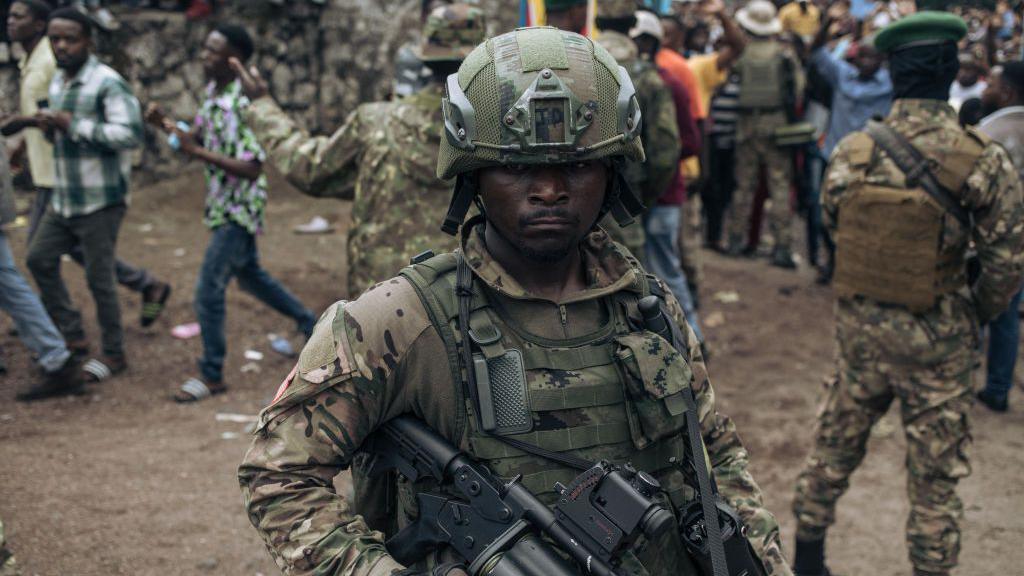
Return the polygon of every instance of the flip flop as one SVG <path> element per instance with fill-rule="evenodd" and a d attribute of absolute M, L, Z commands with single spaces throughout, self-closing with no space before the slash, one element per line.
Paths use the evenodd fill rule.
<path fill-rule="evenodd" d="M 144 293 L 140 321 L 141 326 L 145 328 L 153 324 L 160 316 L 165 309 L 165 305 L 171 293 L 172 289 L 170 285 L 163 282 L 154 299 L 150 299 Z"/>
<path fill-rule="evenodd" d="M 96 383 L 105 381 L 124 371 L 127 367 L 123 360 L 119 362 L 107 361 L 92 358 L 82 366 L 85 382 L 90 383 Z"/>
<path fill-rule="evenodd" d="M 222 384 L 211 387 L 199 379 L 193 377 L 186 380 L 179 389 L 178 393 L 174 395 L 174 400 L 179 403 L 191 403 L 200 401 L 215 395 L 221 394 L 227 391 L 227 387 Z"/>

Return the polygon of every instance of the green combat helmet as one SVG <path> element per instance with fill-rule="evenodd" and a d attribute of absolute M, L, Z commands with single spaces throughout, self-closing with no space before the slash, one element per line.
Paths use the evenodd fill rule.
<path fill-rule="evenodd" d="M 462 61 L 478 45 L 486 39 L 486 22 L 483 10 L 477 7 L 466 4 L 449 4 L 438 7 L 431 11 L 424 25 L 421 42 L 412 52 L 423 62 Z"/>
<path fill-rule="evenodd" d="M 458 72 L 447 77 L 447 94 L 442 103 L 446 131 L 439 152 L 437 175 L 443 179 L 459 177 L 442 230 L 455 235 L 476 195 L 475 170 L 492 166 L 554 164 L 607 159 L 615 168 L 605 207 L 624 226 L 644 209 L 621 176 L 623 160 L 644 161 L 644 154 L 640 138 L 641 116 L 633 85 L 628 74 L 603 47 L 580 35 L 550 27 L 523 28 L 492 38 L 476 48 L 463 63 Z"/>

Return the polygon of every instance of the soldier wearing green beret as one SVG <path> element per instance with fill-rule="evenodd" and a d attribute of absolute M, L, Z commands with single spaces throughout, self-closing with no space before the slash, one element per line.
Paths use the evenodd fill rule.
<path fill-rule="evenodd" d="M 450 483 L 404 480 L 377 483 L 390 490 L 384 515 L 365 516 L 366 498 L 346 499 L 334 490 L 333 477 L 352 465 L 371 433 L 399 415 L 413 415 L 504 480 L 515 480 L 550 507 L 558 500 L 557 483 L 569 485 L 580 472 L 565 462 L 567 457 L 632 465 L 653 475 L 664 489 L 657 494 L 676 517 L 696 500 L 692 470 L 709 461 L 721 497 L 737 510 L 746 527 L 733 531 L 745 551 L 748 543 L 773 576 L 791 574 L 780 551 L 778 526 L 747 468 L 749 457 L 730 418 L 718 412 L 698 342 L 674 297 L 596 223 L 608 212 L 624 223 L 642 212 L 624 178 L 624 162 L 644 160 L 638 104 L 630 77 L 605 49 L 583 36 L 548 27 L 518 29 L 481 43 L 448 79 L 436 176 L 457 181 L 444 221 L 447 231 L 461 230 L 458 251 L 425 256 L 351 301 L 339 301 L 326 311 L 272 405 L 261 414 L 253 442 L 238 473 L 249 516 L 281 568 L 291 576 L 330 574 L 356 576 L 463 574 L 452 546 L 415 550 L 402 566 L 385 545 L 385 538 L 429 513 L 417 504 L 455 495 Z M 674 528 L 619 553 L 622 576 L 698 576 L 699 571 Z M 681 332 L 673 343 L 638 324 L 639 298 L 654 296 Z M 480 400 L 481 390 L 516 389 L 498 406 Z M 493 542 L 478 532 L 467 546 Z M 482 214 L 462 222 L 473 203 Z M 539 574 L 537 566 L 524 566 L 522 574 Z M 488 564 L 473 574 L 492 573 Z"/>
<path fill-rule="evenodd" d="M 970 378 L 978 344 L 978 327 L 1003 311 L 1020 284 L 1024 267 L 1024 210 L 1019 179 L 1005 150 L 977 131 L 961 128 L 947 99 L 959 65 L 956 43 L 967 33 L 965 23 L 949 13 L 919 12 L 880 30 L 874 45 L 888 56 L 895 100 L 889 117 L 841 140 L 831 158 L 822 196 L 823 219 L 837 245 L 835 281 L 838 365 L 835 377 L 828 384 L 813 449 L 798 479 L 793 507 L 797 519 L 795 572 L 800 576 L 829 575 L 824 560 L 825 532 L 834 521 L 836 503 L 848 486 L 850 477 L 864 457 L 871 429 L 898 399 L 907 443 L 907 487 L 911 507 L 905 533 L 915 576 L 946 576 L 957 566 L 963 506 L 955 491 L 958 480 L 970 474 L 968 414 L 973 399 Z M 977 250 L 976 271 L 969 274 L 965 265 L 969 244 Z"/>

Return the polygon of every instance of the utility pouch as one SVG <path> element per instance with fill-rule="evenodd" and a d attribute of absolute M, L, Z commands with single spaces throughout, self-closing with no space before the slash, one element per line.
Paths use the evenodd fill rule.
<path fill-rule="evenodd" d="M 753 549 L 745 535 L 745 526 L 736 511 L 716 497 L 717 503 L 718 519 L 721 529 L 721 534 L 726 560 L 728 576 L 763 576 L 767 573 L 763 564 Z M 702 506 L 700 500 L 693 500 L 679 510 L 680 532 L 687 551 L 698 566 L 702 575 L 709 576 L 714 574 L 709 543 Z"/>
<path fill-rule="evenodd" d="M 474 352 L 472 356 L 481 427 L 488 433 L 499 435 L 521 434 L 532 430 L 533 420 L 529 405 L 529 393 L 522 353 L 515 349 L 506 349 L 501 344 L 501 333 L 484 310 L 478 310 L 471 313 L 469 336 L 480 352 Z"/>
<path fill-rule="evenodd" d="M 629 412 L 631 431 L 634 442 L 638 448 L 644 448 L 652 443 L 685 430 L 686 394 L 694 373 L 683 358 L 667 340 L 650 331 L 632 333 L 616 338 L 618 348 L 615 353 L 615 359 L 626 383 L 632 408 Z"/>

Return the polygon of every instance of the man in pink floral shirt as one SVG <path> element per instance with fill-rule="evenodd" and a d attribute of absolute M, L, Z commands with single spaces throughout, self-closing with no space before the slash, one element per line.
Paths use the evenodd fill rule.
<path fill-rule="evenodd" d="M 227 60 L 233 57 L 245 62 L 255 50 L 251 38 L 243 28 L 233 25 L 220 25 L 206 37 L 201 54 L 204 71 L 210 81 L 206 91 L 206 97 L 189 132 L 184 131 L 163 115 L 159 108 L 150 105 L 146 118 L 174 136 L 182 153 L 206 162 L 207 191 L 204 221 L 212 230 L 212 237 L 206 253 L 197 284 L 194 304 L 201 329 L 204 351 L 198 363 L 201 377 L 187 379 L 174 398 L 181 402 L 197 401 L 226 390 L 222 376 L 226 345 L 224 330 L 226 288 L 232 277 L 237 277 L 240 287 L 279 312 L 294 319 L 300 332 L 309 337 L 317 318 L 259 265 L 256 236 L 262 231 L 267 194 L 266 176 L 261 172 L 264 153 L 250 129 L 242 123 L 241 112 L 250 104 Z"/>

